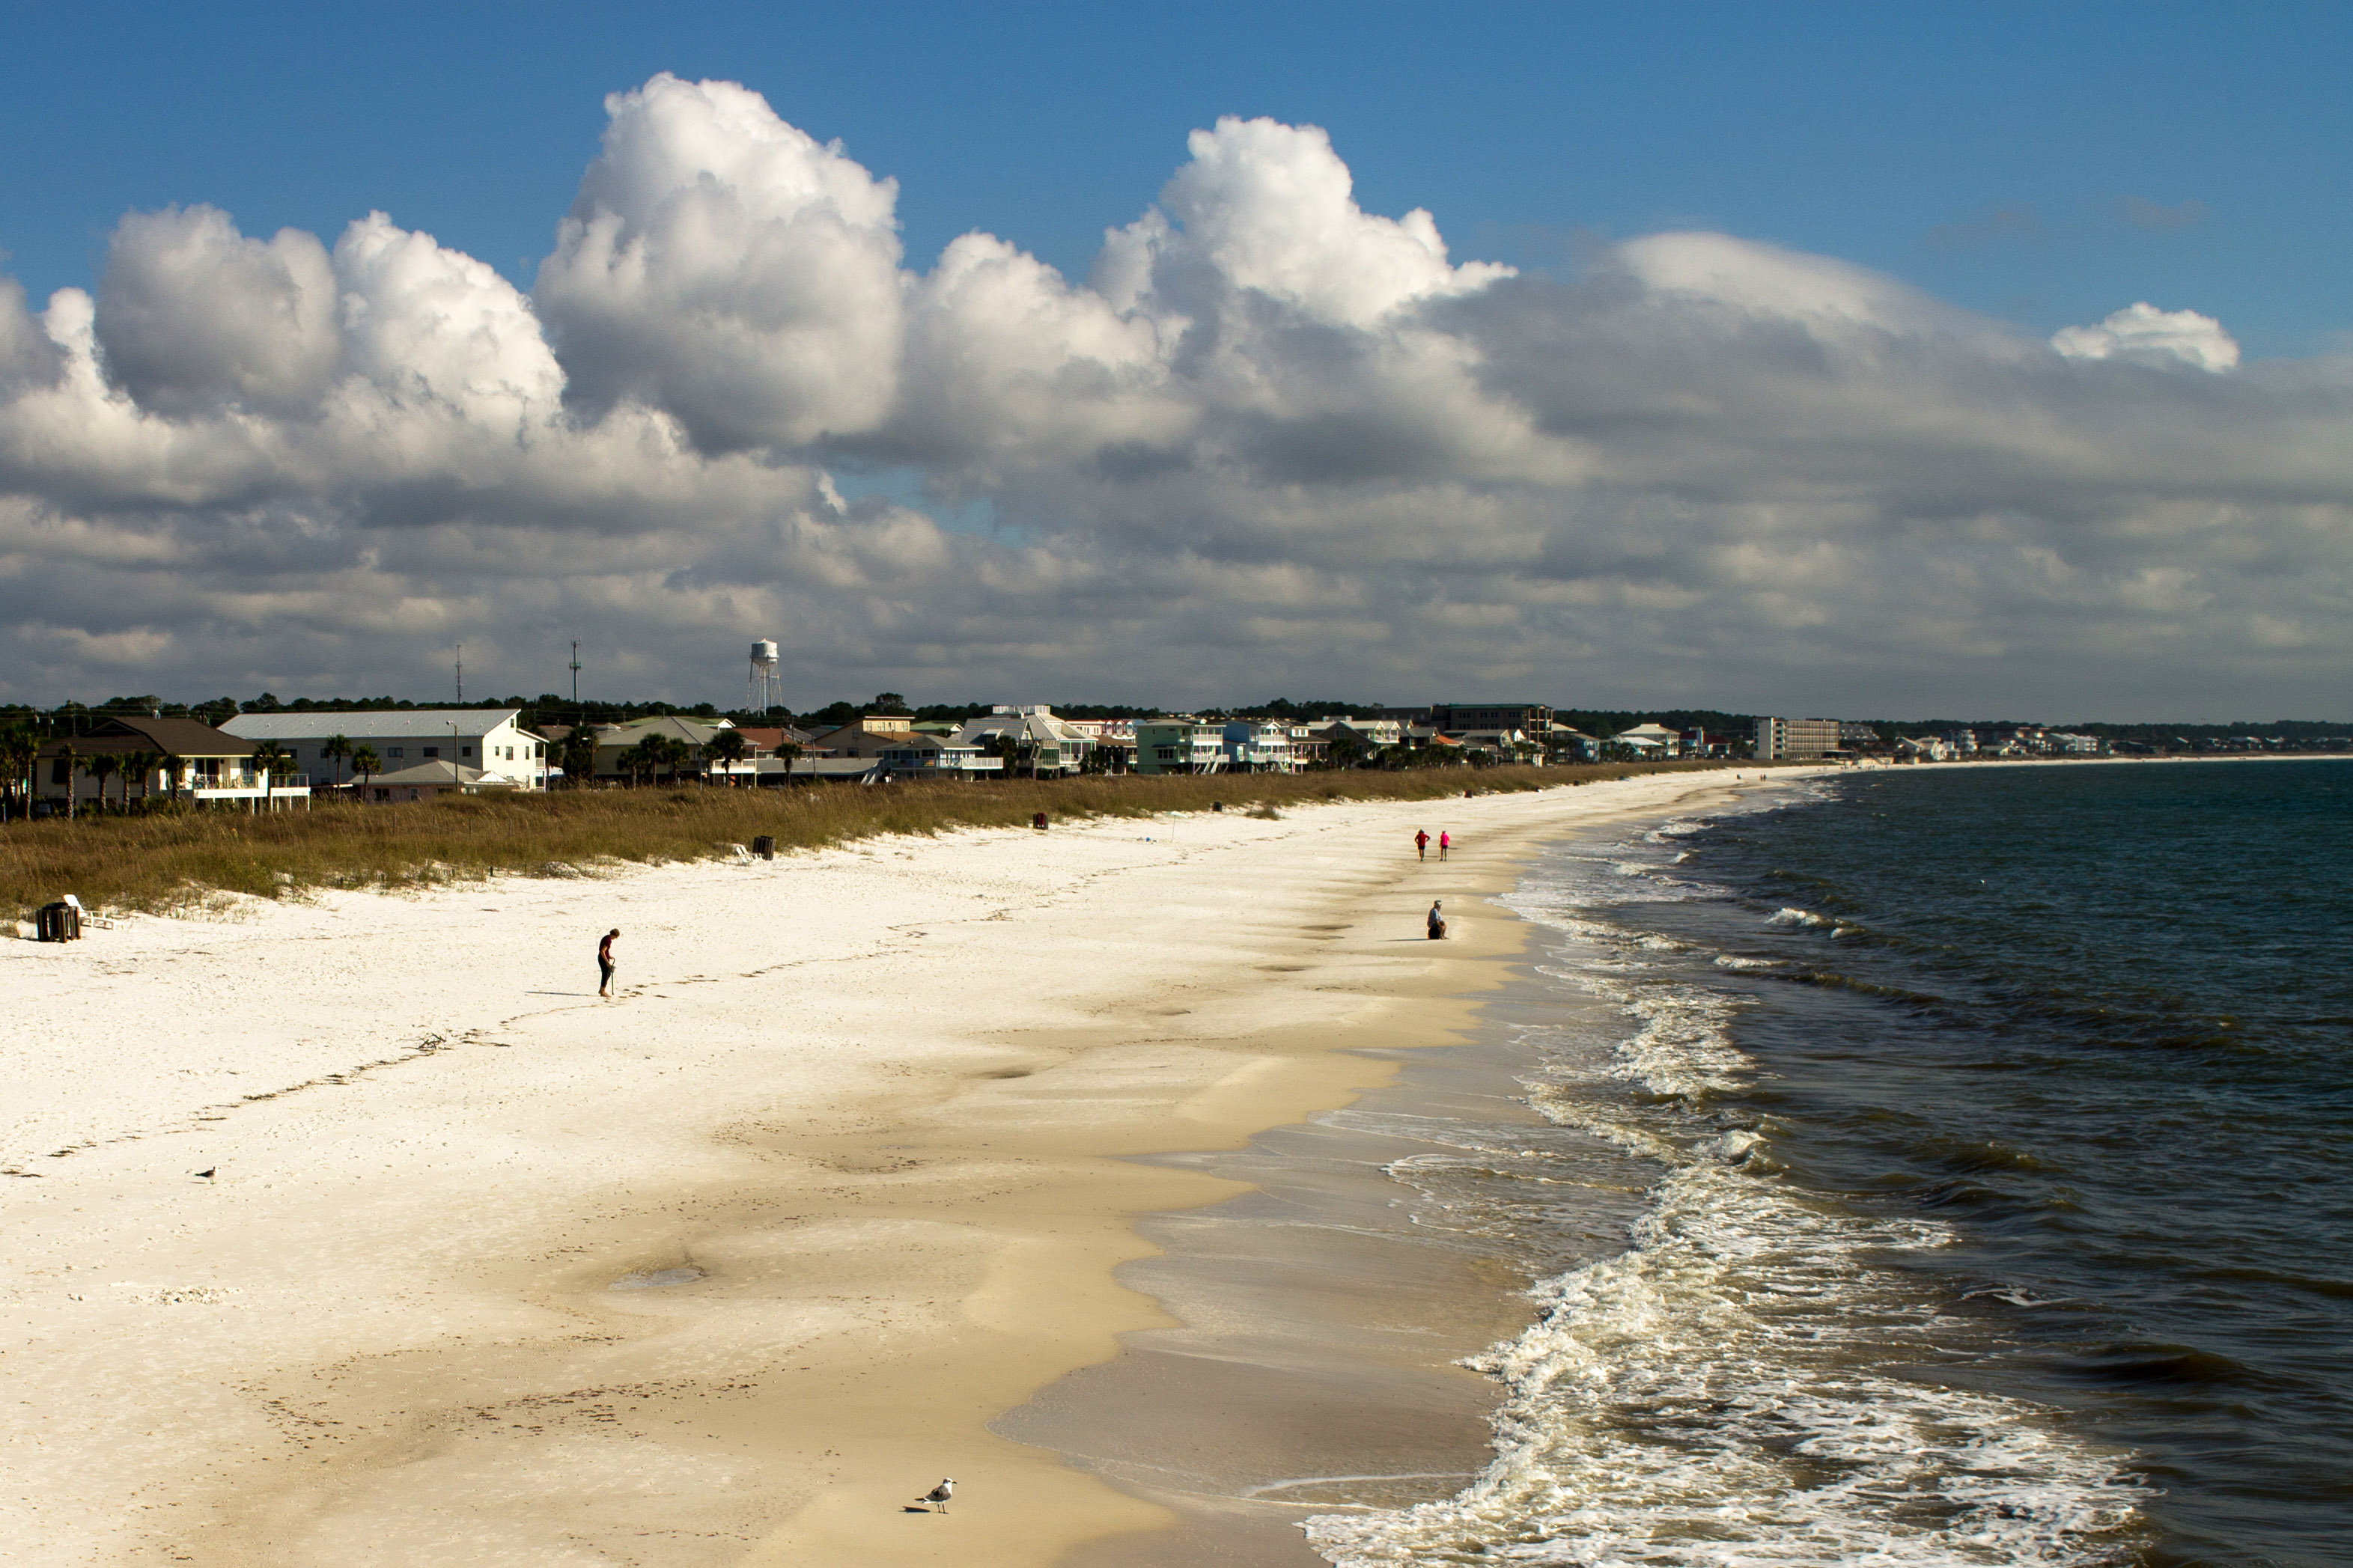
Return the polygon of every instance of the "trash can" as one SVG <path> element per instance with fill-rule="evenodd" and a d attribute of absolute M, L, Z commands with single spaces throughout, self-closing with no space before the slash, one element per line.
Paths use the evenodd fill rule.
<path fill-rule="evenodd" d="M 1221 801 L 1213 801 L 1210 809 L 1214 812 L 1218 812 L 1221 813 L 1223 808 Z"/>
<path fill-rule="evenodd" d="M 80 910 L 75 906 L 60 900 L 41 907 L 37 912 L 36 921 L 37 939 L 42 942 L 61 942 L 78 940 L 80 936 Z"/>
<path fill-rule="evenodd" d="M 753 843 L 754 852 L 763 860 L 774 860 L 776 841 L 773 836 L 756 836 Z"/>

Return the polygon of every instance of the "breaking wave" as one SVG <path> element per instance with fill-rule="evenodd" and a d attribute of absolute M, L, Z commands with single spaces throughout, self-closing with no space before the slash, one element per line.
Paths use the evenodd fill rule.
<path fill-rule="evenodd" d="M 1647 941 L 1632 921 L 1641 903 L 1709 895 L 1665 883 L 1623 843 L 1562 852 L 1539 864 L 1504 903 L 1557 933 L 1540 973 L 1556 988 L 1599 999 L 1613 1027 L 1532 1029 L 1543 1068 L 1527 1081 L 1529 1102 L 1546 1119 L 1654 1163 L 1658 1179 L 1622 1252 L 1557 1273 L 1532 1290 L 1540 1316 L 1525 1333 L 1467 1363 L 1503 1384 L 1492 1465 L 1461 1494 L 1409 1508 L 1319 1514 L 1305 1522 L 1309 1541 L 1335 1564 L 1507 1563 L 1746 1568 L 1753 1564 L 2085 1564 L 2126 1554 L 2139 1491 L 2119 1476 L 2118 1458 L 2078 1439 L 2039 1405 L 1935 1381 L 1929 1372 L 1972 1356 L 1976 1321 L 1945 1314 L 1921 1271 L 1889 1268 L 1891 1255 L 1934 1253 L 1952 1237 L 1936 1221 L 1873 1216 L 1803 1189 L 1774 1157 L 1776 1123 L 1746 1101 L 1757 1071 L 1730 1032 L 1747 999 L 1705 977 L 1769 963 Z M 1542 1180 L 1525 1152 L 1493 1148 L 1464 1153 Z M 1778 924 L 1834 924 L 1804 910 L 1784 909 Z M 1672 823 L 1645 837 L 1653 845 L 1681 837 Z M 1419 1186 L 1439 1172 L 1399 1169 Z"/>

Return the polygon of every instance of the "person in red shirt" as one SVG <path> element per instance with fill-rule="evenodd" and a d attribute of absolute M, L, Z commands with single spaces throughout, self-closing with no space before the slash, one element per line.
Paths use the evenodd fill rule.
<path fill-rule="evenodd" d="M 600 997 L 610 997 L 615 972 L 615 962 L 612 955 L 612 943 L 620 933 L 618 928 L 614 928 L 601 940 L 597 952 L 597 960 L 600 971 Z"/>
<path fill-rule="evenodd" d="M 1418 830 L 1414 841 L 1416 845 L 1418 859 L 1426 859 L 1426 850 L 1430 838 L 1425 830 Z"/>
<path fill-rule="evenodd" d="M 1451 849 L 1451 832 L 1442 831 L 1439 840 L 1441 862 L 1449 859 Z"/>

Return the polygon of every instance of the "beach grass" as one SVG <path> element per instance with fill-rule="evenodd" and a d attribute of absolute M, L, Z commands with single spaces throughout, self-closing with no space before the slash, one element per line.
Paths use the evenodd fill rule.
<path fill-rule="evenodd" d="M 69 891 L 91 910 L 172 911 L 227 893 L 276 899 L 320 889 L 396 889 L 505 874 L 564 877 L 611 864 L 685 861 L 721 856 L 765 834 L 781 850 L 818 848 L 878 836 L 1027 826 L 1041 812 L 1051 821 L 1229 809 L 1268 818 L 1284 806 L 1337 800 L 1412 800 L 1570 786 L 1641 773 L 1726 765 L 1674 763 L 1155 777 L 1138 776 L 750 789 L 695 784 L 467 795 L 382 806 L 323 800 L 310 809 L 260 815 L 185 806 L 146 814 L 11 823 L 0 828 L 0 905 L 18 918 Z"/>

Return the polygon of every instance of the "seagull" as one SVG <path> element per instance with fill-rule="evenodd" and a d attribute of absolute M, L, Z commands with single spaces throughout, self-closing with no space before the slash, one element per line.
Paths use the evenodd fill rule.
<path fill-rule="evenodd" d="M 943 1514 L 947 1510 L 947 1504 L 952 1497 L 955 1483 L 952 1478 L 943 1479 L 937 1486 L 915 1500 L 923 1503 L 935 1504 Z"/>
<path fill-rule="evenodd" d="M 216 1167 L 209 1167 L 202 1171 L 192 1173 L 200 1179 L 211 1180 L 216 1176 Z"/>

